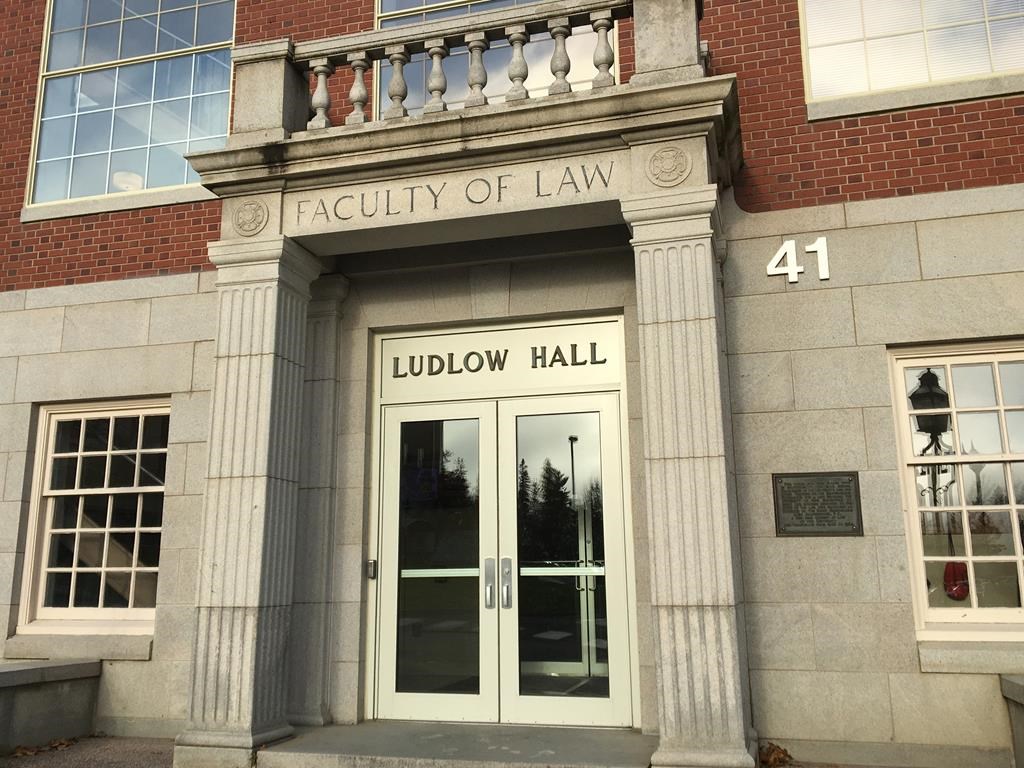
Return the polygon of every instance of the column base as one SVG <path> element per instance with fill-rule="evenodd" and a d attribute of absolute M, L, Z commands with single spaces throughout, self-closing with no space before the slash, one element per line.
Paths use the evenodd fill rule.
<path fill-rule="evenodd" d="M 173 754 L 173 768 L 251 768 L 255 763 L 255 751 L 251 749 L 205 746 L 176 745 Z"/>
<path fill-rule="evenodd" d="M 651 768 L 756 768 L 758 764 L 756 756 L 757 746 L 755 741 L 745 750 L 731 747 L 713 748 L 694 748 L 666 746 L 660 746 L 651 759 Z"/>

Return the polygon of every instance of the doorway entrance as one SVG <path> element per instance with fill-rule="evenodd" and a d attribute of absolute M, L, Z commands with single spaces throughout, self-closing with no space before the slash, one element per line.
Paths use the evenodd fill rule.
<path fill-rule="evenodd" d="M 618 392 L 384 406 L 382 419 L 378 713 L 381 718 L 613 726 L 632 725 L 620 407 Z"/>

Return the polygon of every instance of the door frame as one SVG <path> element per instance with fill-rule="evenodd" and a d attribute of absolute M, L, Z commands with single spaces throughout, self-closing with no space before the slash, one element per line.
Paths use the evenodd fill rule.
<path fill-rule="evenodd" d="M 362 621 L 365 629 L 360 667 L 362 687 L 362 718 L 370 721 L 381 717 L 376 683 L 380 672 L 380 581 L 368 576 L 369 561 L 380 562 L 380 527 L 382 512 L 381 492 L 383 407 L 389 405 L 441 402 L 429 399 L 407 402 L 385 402 L 381 395 L 381 382 L 384 363 L 383 344 L 387 339 L 434 336 L 465 332 L 474 333 L 607 323 L 612 325 L 622 372 L 615 385 L 583 386 L 572 389 L 554 388 L 488 392 L 486 396 L 460 398 L 459 402 L 551 395 L 609 392 L 619 394 L 619 423 L 626 581 L 626 620 L 629 643 L 629 667 L 631 720 L 633 729 L 644 727 L 641 716 L 639 640 L 637 622 L 636 555 L 631 483 L 633 459 L 630 436 L 631 411 L 637 410 L 630 399 L 626 378 L 627 367 L 623 315 L 582 316 L 553 320 L 526 320 L 500 323 L 373 331 L 370 338 L 371 360 L 368 385 L 371 403 L 368 437 L 365 444 L 370 448 L 368 511 L 364 516 L 365 536 L 361 559 L 349 573 L 354 581 L 349 587 L 363 603 Z M 634 360 L 628 365 L 638 377 L 638 367 Z"/>

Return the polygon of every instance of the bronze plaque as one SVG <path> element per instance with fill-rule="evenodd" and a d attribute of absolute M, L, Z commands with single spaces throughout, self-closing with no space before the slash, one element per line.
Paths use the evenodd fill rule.
<path fill-rule="evenodd" d="M 826 473 L 808 473 L 774 474 L 773 479 L 776 526 L 777 536 L 863 536 L 863 532 L 858 473 L 830 472 Z"/>

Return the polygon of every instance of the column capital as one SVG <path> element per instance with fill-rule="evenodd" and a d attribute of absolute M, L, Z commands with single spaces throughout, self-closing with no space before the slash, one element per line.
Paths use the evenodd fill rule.
<path fill-rule="evenodd" d="M 718 190 L 715 184 L 665 192 L 622 198 L 620 202 L 623 217 L 632 233 L 631 244 L 635 247 L 674 243 L 690 240 L 711 239 L 718 264 L 724 261 L 724 249 L 718 241 L 722 231 Z"/>
<path fill-rule="evenodd" d="M 310 285 L 321 273 L 323 266 L 320 260 L 288 236 L 275 236 L 268 238 L 241 240 L 225 240 L 209 243 L 209 258 L 218 269 L 217 283 L 218 287 L 272 281 L 279 281 L 307 296 L 310 291 Z"/>
<path fill-rule="evenodd" d="M 319 277 L 311 284 L 311 301 L 310 314 L 317 314 L 330 306 L 342 303 L 348 297 L 350 282 L 346 277 L 340 274 L 331 274 Z"/>

